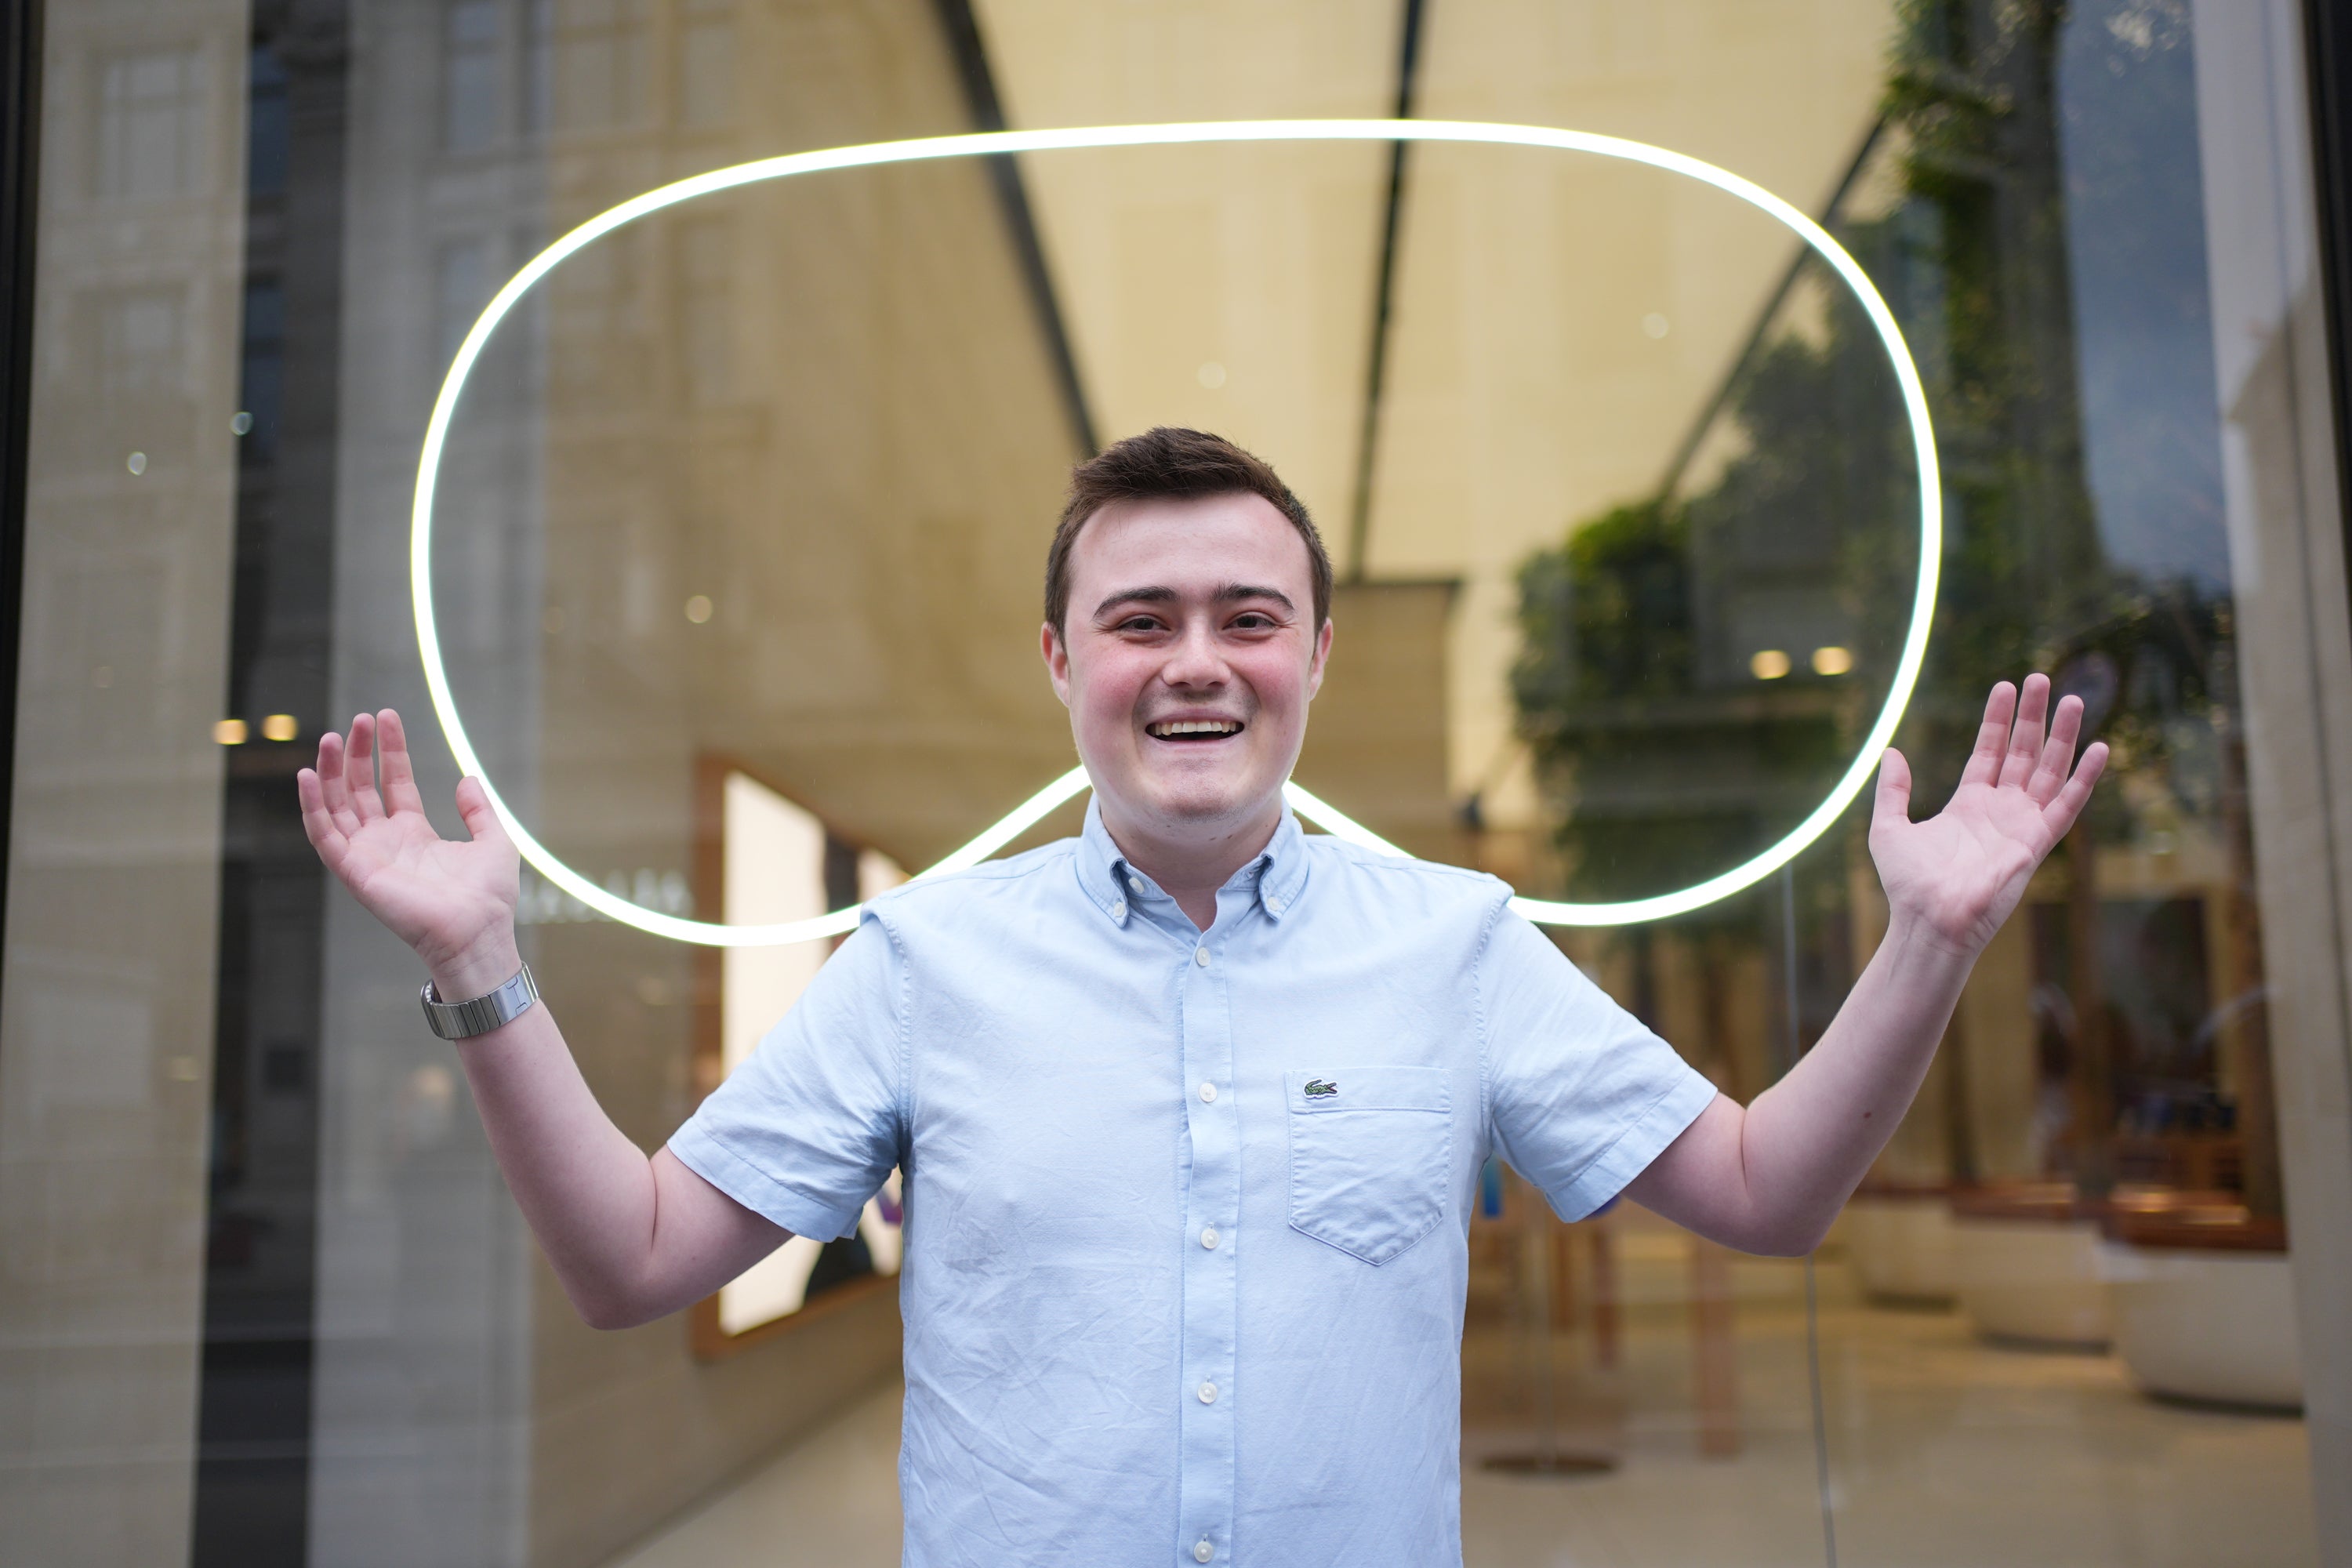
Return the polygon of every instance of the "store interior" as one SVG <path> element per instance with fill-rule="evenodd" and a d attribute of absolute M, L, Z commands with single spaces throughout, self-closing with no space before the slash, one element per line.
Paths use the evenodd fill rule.
<path fill-rule="evenodd" d="M 414 960 L 324 883 L 290 814 L 293 770 L 358 708 L 402 710 L 436 811 L 458 774 L 421 668 L 408 564 L 420 444 L 452 356 L 500 284 L 570 228 L 664 183 L 793 151 L 1007 127 L 1390 115 L 1576 128 L 1687 153 L 1786 199 L 1860 263 L 1919 374 L 1940 473 L 1925 496 L 1896 368 L 1858 297 L 1779 219 L 1672 171 L 1524 147 L 1342 142 L 1080 150 L 803 175 L 682 202 L 581 249 L 506 317 L 466 383 L 440 464 L 429 582 L 452 704 L 497 787 L 556 861 L 642 913 L 746 925 L 824 916 L 919 874 L 1074 765 L 1073 744 L 1036 658 L 1041 563 L 1069 465 L 1104 441 L 1161 423 L 1216 429 L 1271 458 L 1316 513 L 1339 567 L 1335 648 L 1296 781 L 1406 851 L 1492 872 L 1528 897 L 1594 905 L 1675 893 L 1794 843 L 1771 873 L 1662 920 L 1557 925 L 1561 951 L 1731 1096 L 1752 1100 L 1817 1041 L 1885 931 L 1860 805 L 1810 824 L 1886 710 L 1930 807 L 1952 787 L 1990 681 L 2045 668 L 2115 751 L 2108 784 L 1979 963 L 1917 1103 L 1815 1257 L 1738 1258 L 1628 1205 L 1564 1226 L 1503 1165 L 1485 1173 L 1467 1229 L 1462 1481 L 1466 1563 L 2315 1564 L 2352 1541 L 2352 1507 L 2311 1480 L 2352 1456 L 2339 1358 L 2305 1356 L 2352 1283 L 2329 1175 L 2342 1000 L 2321 744 L 2352 699 L 2311 657 L 2332 477 L 2292 107 L 2299 79 L 2273 0 L 1416 0 L 1371 10 L 1330 0 L 100 0 L 49 11 L 50 120 L 16 836 L 0 1087 L 0 1561 L 670 1565 L 896 1562 L 901 1197 L 886 1187 L 849 1239 L 795 1243 L 687 1314 L 614 1334 L 581 1324 L 507 1198 L 448 1051 L 415 1026 Z M 529 961 L 603 1105 L 651 1150 L 740 1061 L 832 950 L 677 942 L 591 906 L 534 865 L 520 903 Z M 1931 511 L 1939 587 L 1916 679 L 1901 665 Z M 1010 847 L 1073 832 L 1071 800 Z"/>

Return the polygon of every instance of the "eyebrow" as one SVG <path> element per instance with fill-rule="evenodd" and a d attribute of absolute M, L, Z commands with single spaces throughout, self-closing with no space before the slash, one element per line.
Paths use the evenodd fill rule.
<path fill-rule="evenodd" d="M 1271 600 L 1280 605 L 1286 613 L 1296 614 L 1296 605 L 1287 595 L 1274 587 L 1232 583 L 1220 587 L 1213 595 L 1214 601 L 1223 604 L 1256 599 Z M 1095 614 L 1099 618 L 1116 606 L 1132 604 L 1165 604 L 1176 602 L 1181 596 L 1174 589 L 1165 586 L 1148 586 L 1125 590 L 1108 596 L 1099 604 Z"/>

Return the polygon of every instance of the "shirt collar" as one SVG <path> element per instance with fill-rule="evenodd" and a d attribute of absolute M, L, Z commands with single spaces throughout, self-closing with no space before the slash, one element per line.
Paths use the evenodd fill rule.
<path fill-rule="evenodd" d="M 1132 884 L 1150 885 L 1141 873 L 1131 868 L 1102 821 L 1098 801 L 1090 796 L 1076 855 L 1077 877 L 1087 898 L 1110 920 L 1123 927 L 1131 914 L 1128 896 Z M 1279 825 L 1265 848 L 1234 876 L 1254 879 L 1257 900 L 1265 913 L 1277 922 L 1293 910 L 1308 876 L 1303 831 L 1295 815 L 1286 804 Z"/>

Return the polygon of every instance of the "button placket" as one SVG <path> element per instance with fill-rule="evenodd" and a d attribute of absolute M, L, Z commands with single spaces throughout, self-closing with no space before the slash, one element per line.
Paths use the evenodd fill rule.
<path fill-rule="evenodd" d="M 1186 1247 L 1181 1331 L 1180 1554 L 1203 1563 L 1223 1554 L 1231 1537 L 1235 1502 L 1235 1433 L 1232 1411 L 1237 1321 L 1236 1253 L 1228 1232 L 1239 1207 L 1239 1129 L 1234 1100 L 1219 1088 L 1233 1082 L 1232 1018 L 1224 973 L 1204 937 L 1195 942 L 1181 970 L 1183 1080 L 1193 1087 L 1185 1099 L 1192 1147 L 1185 1200 L 1188 1231 L 1199 1245 Z"/>

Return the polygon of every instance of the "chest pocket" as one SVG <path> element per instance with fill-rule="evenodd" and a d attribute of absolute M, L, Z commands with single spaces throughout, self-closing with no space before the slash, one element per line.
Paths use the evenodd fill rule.
<path fill-rule="evenodd" d="M 1446 1074 L 1436 1067 L 1343 1067 L 1286 1074 L 1289 1139 L 1289 1219 L 1294 1229 L 1373 1265 L 1383 1264 L 1401 1254 L 1433 1228 L 1442 1216 L 1451 1163 L 1451 1118 Z"/>

